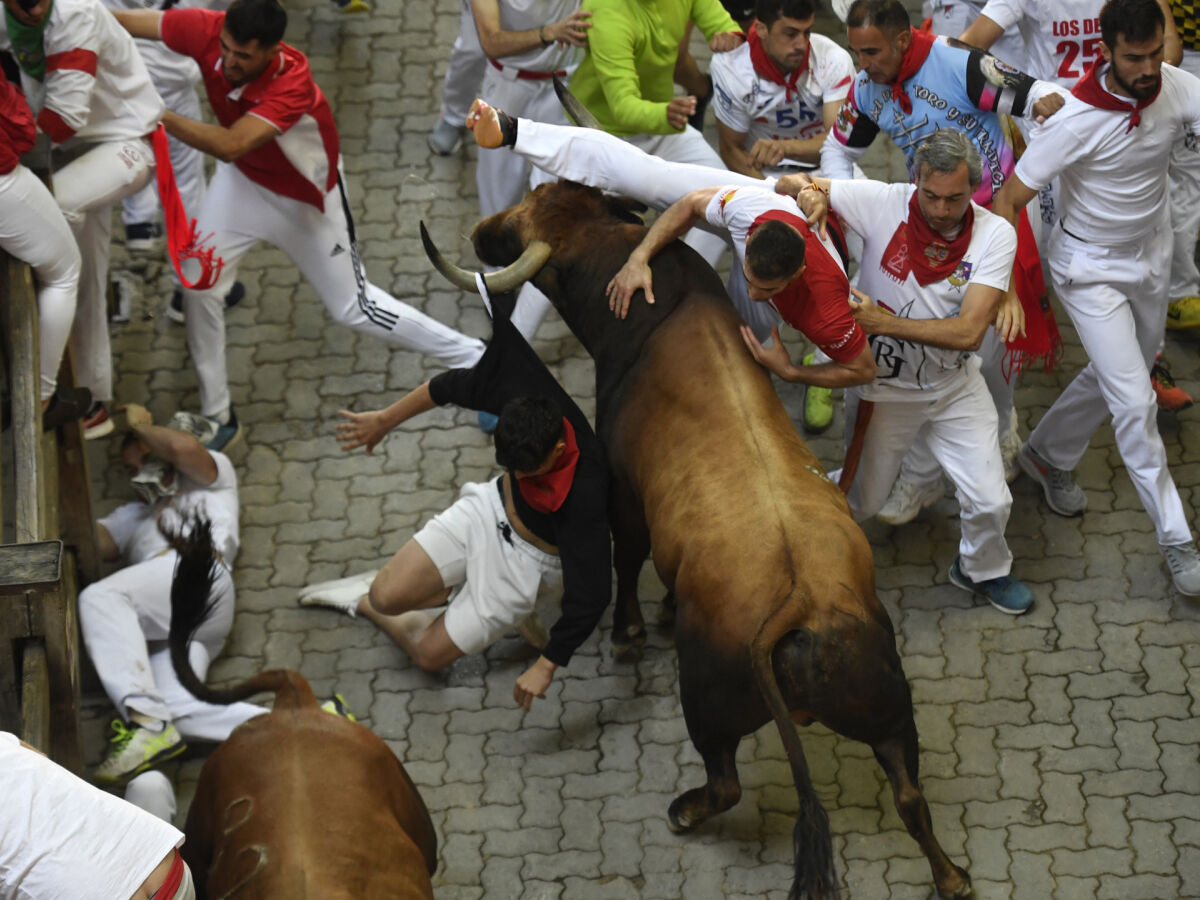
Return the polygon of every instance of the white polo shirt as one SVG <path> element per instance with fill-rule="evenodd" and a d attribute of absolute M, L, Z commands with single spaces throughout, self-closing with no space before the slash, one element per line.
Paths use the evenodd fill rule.
<path fill-rule="evenodd" d="M 832 181 L 830 198 L 832 209 L 865 238 L 857 287 L 881 307 L 897 316 L 918 320 L 941 319 L 957 316 L 969 286 L 977 284 L 1007 290 L 1016 250 L 1016 232 L 1004 219 L 973 203 L 974 220 L 968 249 L 953 273 L 945 279 L 921 287 L 911 272 L 902 283 L 883 266 L 897 228 L 909 217 L 909 199 L 917 189 L 912 184 L 886 184 L 870 180 Z M 857 389 L 864 398 L 875 400 L 926 400 L 958 387 L 969 352 L 940 348 L 881 335 L 870 335 L 869 339 L 877 365 L 876 380 Z"/>

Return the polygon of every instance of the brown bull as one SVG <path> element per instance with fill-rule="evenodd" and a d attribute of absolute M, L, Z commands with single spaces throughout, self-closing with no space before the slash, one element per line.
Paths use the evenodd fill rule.
<path fill-rule="evenodd" d="M 215 703 L 230 703 L 263 692 L 275 692 L 274 711 L 245 722 L 213 752 L 203 767 L 187 819 L 182 853 L 193 874 L 198 897 L 276 900 L 433 898 L 430 876 L 437 866 L 436 837 L 427 809 L 403 767 L 389 747 L 366 727 L 321 710 L 306 679 L 292 670 L 269 670 L 226 690 L 212 690 L 199 681 L 188 665 L 186 649 L 189 637 L 203 619 L 213 563 L 206 522 L 181 543 L 181 557 L 172 588 L 171 650 L 173 663 L 182 683 L 198 698 Z"/>
<path fill-rule="evenodd" d="M 800 804 L 794 834 L 795 870 L 792 897 L 831 897 L 838 891 L 828 821 L 813 788 L 794 722 L 820 721 L 836 731 L 870 745 L 891 781 L 899 814 L 929 860 L 940 894 L 959 898 L 971 894 L 969 876 L 949 860 L 933 834 L 928 807 L 918 785 L 918 744 L 911 700 L 888 615 L 876 597 L 871 550 L 841 494 L 794 428 L 766 373 L 749 355 L 738 332 L 739 319 L 714 272 L 692 250 L 677 242 L 653 258 L 655 305 L 636 300 L 627 320 L 613 318 L 604 289 L 645 231 L 597 191 L 570 183 L 541 185 L 519 205 L 479 223 L 473 235 L 477 255 L 487 264 L 512 266 L 489 282 L 497 289 L 511 289 L 531 272 L 527 258 L 549 259 L 532 277 L 596 361 L 597 428 L 612 464 L 612 522 L 618 589 L 613 642 L 626 642 L 644 630 L 636 593 L 637 576 L 648 553 L 675 602 L 681 702 L 690 736 L 706 765 L 708 783 L 677 796 L 667 812 L 674 830 L 690 830 L 741 798 L 734 756 L 741 738 L 774 719 L 786 749 Z M 436 257 L 435 264 L 462 288 L 474 289 L 469 274 Z"/>

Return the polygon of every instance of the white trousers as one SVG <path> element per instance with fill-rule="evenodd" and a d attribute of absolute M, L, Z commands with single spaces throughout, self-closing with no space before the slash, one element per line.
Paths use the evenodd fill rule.
<path fill-rule="evenodd" d="M 472 103 L 477 96 L 487 67 L 487 59 L 481 48 L 469 0 L 461 2 L 459 30 L 452 47 L 443 82 L 441 117 L 448 122 L 460 127 L 465 126 L 466 117 Z"/>
<path fill-rule="evenodd" d="M 1169 472 L 1164 446 L 1156 423 L 1157 405 L 1148 372 L 1163 338 L 1171 246 L 1165 220 L 1143 240 L 1116 247 L 1103 247 L 1079 241 L 1059 229 L 1051 248 L 1050 265 L 1055 293 L 1068 313 L 1090 361 L 1050 407 L 1030 436 L 1029 443 L 1052 466 L 1070 471 L 1079 464 L 1096 429 L 1111 417 L 1118 450 L 1138 493 L 1155 526 L 1160 544 L 1192 543 L 1192 536 L 1179 494 Z"/>
<path fill-rule="evenodd" d="M 38 302 L 40 369 L 40 397 L 47 400 L 55 391 L 58 371 L 75 316 L 77 293 L 81 270 L 80 254 L 70 228 L 49 190 L 30 170 L 19 164 L 11 172 L 0 176 L 0 248 L 32 267 Z"/>
<path fill-rule="evenodd" d="M 1185 134 L 1178 139 L 1172 149 L 1169 166 L 1171 224 L 1174 236 L 1174 245 L 1171 264 L 1168 300 L 1174 300 L 1200 294 L 1200 273 L 1195 262 L 1197 236 L 1200 231 L 1200 147 L 1195 136 Z M 1180 68 L 1200 78 L 1200 51 L 1185 50 Z"/>
<path fill-rule="evenodd" d="M 174 723 L 183 737 L 211 741 L 223 741 L 237 725 L 267 710 L 248 703 L 217 705 L 204 703 L 186 691 L 175 676 L 165 644 L 171 627 L 170 590 L 178 555 L 172 550 L 143 562 L 130 565 L 85 588 L 77 598 L 82 637 L 107 694 L 123 718 L 128 719 L 130 710 Z M 189 658 L 198 677 L 203 681 L 210 660 L 218 654 L 232 626 L 235 600 L 233 581 L 227 570 L 220 565 L 210 598 L 215 608 L 197 632 L 189 649 Z"/>
<path fill-rule="evenodd" d="M 205 416 L 223 416 L 230 408 L 225 353 L 224 297 L 237 277 L 238 262 L 258 241 L 266 241 L 284 251 L 312 286 L 335 321 L 404 349 L 419 352 L 451 367 L 471 367 L 483 353 L 484 343 L 446 326 L 367 281 L 346 199 L 339 182 L 326 196 L 324 212 L 308 204 L 283 197 L 252 182 L 232 164 L 219 164 L 200 211 L 198 227 L 201 234 L 212 234 L 216 252 L 226 264 L 218 283 L 207 292 L 185 291 L 187 340 L 199 380 L 201 411 Z"/>
<path fill-rule="evenodd" d="M 926 442 L 936 461 L 954 483 L 961 510 L 960 539 L 961 570 L 975 582 L 1008 575 L 1013 557 L 1004 537 L 1012 500 L 1005 479 L 998 441 L 995 406 L 980 373 L 978 359 L 970 358 L 958 386 L 933 399 L 926 399 L 916 390 L 912 399 L 877 401 L 866 434 L 856 475 L 847 496 L 854 518 L 860 522 L 876 514 L 886 500 L 906 452 L 918 437 Z M 845 441 L 850 445 L 861 391 L 853 387 L 847 390 Z"/>
<path fill-rule="evenodd" d="M 56 173 L 53 178 L 54 196 L 75 238 L 82 259 L 76 314 L 71 337 L 79 384 L 90 389 L 94 399 L 104 401 L 112 400 L 112 364 L 107 315 L 107 283 L 111 228 L 111 209 L 116 202 L 138 191 L 150 181 L 154 172 L 153 155 L 149 140 L 138 138 L 97 144 Z"/>

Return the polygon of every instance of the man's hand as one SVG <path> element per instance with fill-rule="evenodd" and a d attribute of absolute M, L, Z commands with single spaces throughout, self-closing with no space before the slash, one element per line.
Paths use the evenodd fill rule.
<path fill-rule="evenodd" d="M 649 264 L 632 255 L 609 283 L 606 289 L 610 308 L 618 319 L 626 319 L 633 294 L 640 290 L 644 291 L 647 304 L 655 303 L 652 288 L 652 272 Z"/>
<path fill-rule="evenodd" d="M 778 326 L 773 326 L 771 334 L 772 346 L 768 349 L 760 343 L 751 328 L 743 324 L 740 329 L 743 340 L 753 357 L 758 363 L 783 379 L 787 380 L 792 364 L 787 352 L 783 346 Z"/>
<path fill-rule="evenodd" d="M 743 43 L 745 36 L 740 32 L 719 32 L 713 36 L 709 43 L 710 49 L 714 52 L 725 52 L 737 49 Z"/>
<path fill-rule="evenodd" d="M 528 712 L 532 707 L 534 697 L 544 698 L 546 690 L 553 679 L 557 666 L 543 656 L 539 656 L 533 665 L 517 679 L 514 689 L 514 697 L 517 703 Z"/>
<path fill-rule="evenodd" d="M 587 30 L 592 27 L 592 23 L 587 21 L 591 16 L 591 12 L 577 9 L 566 18 L 558 22 L 546 26 L 544 30 L 546 37 L 565 46 L 587 47 Z"/>
<path fill-rule="evenodd" d="M 1055 91 L 1042 97 L 1033 105 L 1032 110 L 1036 122 L 1040 124 L 1053 115 L 1066 104 L 1063 96 Z"/>
<path fill-rule="evenodd" d="M 994 326 L 998 334 L 1006 343 L 1026 335 L 1024 310 L 1016 291 L 1010 287 L 1009 291 L 1005 294 L 997 308 Z"/>
<path fill-rule="evenodd" d="M 785 156 L 783 141 L 768 139 L 758 139 L 752 147 L 749 153 L 749 161 L 753 167 L 760 170 L 777 165 Z"/>
<path fill-rule="evenodd" d="M 130 428 L 134 428 L 140 426 L 148 426 L 153 424 L 153 418 L 150 412 L 141 404 L 130 403 L 119 406 L 117 411 L 125 414 L 127 423 Z"/>
<path fill-rule="evenodd" d="M 671 128 L 678 130 L 682 129 L 687 125 L 690 118 L 695 112 L 696 106 L 696 96 L 689 95 L 684 97 L 674 97 L 667 105 L 666 115 L 667 121 Z"/>
<path fill-rule="evenodd" d="M 338 414 L 349 421 L 340 423 L 336 427 L 336 436 L 342 450 L 349 451 L 365 445 L 367 455 L 371 454 L 374 447 L 379 443 L 389 430 L 381 410 L 356 413 L 341 409 Z"/>
<path fill-rule="evenodd" d="M 870 296 L 852 287 L 851 292 L 852 296 L 848 301 L 852 312 L 859 325 L 869 334 L 875 334 L 882 333 L 882 329 L 887 322 L 893 318 L 892 314 L 876 305 Z"/>

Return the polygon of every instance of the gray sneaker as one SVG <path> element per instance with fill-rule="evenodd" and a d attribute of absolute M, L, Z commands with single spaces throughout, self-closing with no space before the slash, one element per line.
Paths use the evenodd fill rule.
<path fill-rule="evenodd" d="M 1176 545 L 1160 545 L 1160 550 L 1168 567 L 1177 592 L 1187 596 L 1200 596 L 1200 553 L 1194 543 Z"/>
<path fill-rule="evenodd" d="M 1087 499 L 1085 493 L 1074 481 L 1071 472 L 1053 467 L 1030 447 L 1027 441 L 1022 447 L 1018 455 L 1018 461 L 1021 467 L 1028 475 L 1042 486 L 1047 505 L 1057 514 L 1068 517 L 1081 515 L 1087 509 Z"/>
<path fill-rule="evenodd" d="M 449 156 L 459 149 L 467 129 L 464 125 L 453 125 L 443 118 L 439 118 L 438 122 L 428 137 L 427 142 L 431 150 L 436 154 L 442 156 Z"/>

